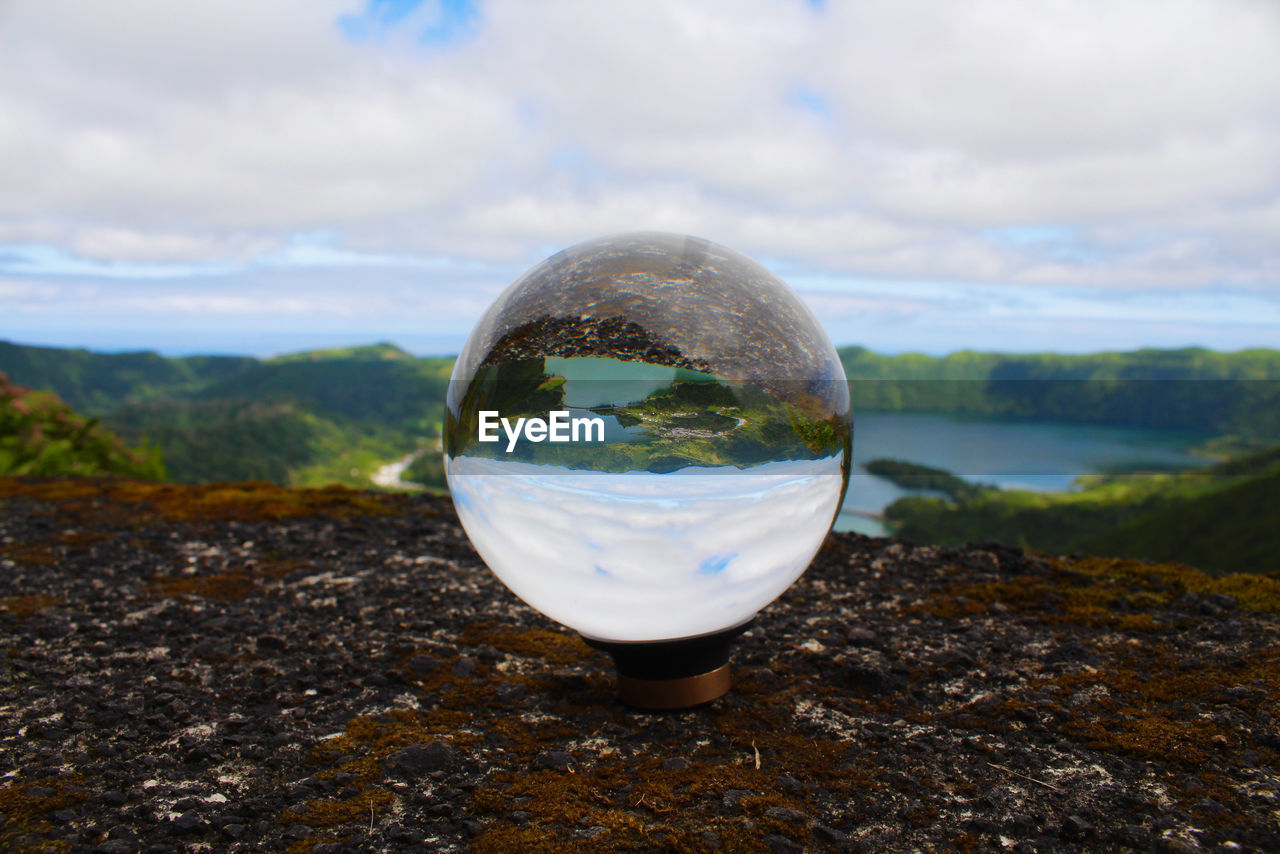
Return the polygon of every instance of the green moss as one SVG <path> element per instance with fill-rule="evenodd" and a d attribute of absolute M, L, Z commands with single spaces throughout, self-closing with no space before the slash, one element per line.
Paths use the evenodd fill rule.
<path fill-rule="evenodd" d="M 52 813 L 75 805 L 88 797 L 88 792 L 80 788 L 84 780 L 76 774 L 56 777 L 47 777 L 10 785 L 0 788 L 0 816 L 4 817 L 0 829 L 0 850 L 29 852 L 70 850 L 67 843 L 50 841 L 53 824 L 47 817 Z M 37 789 L 51 789 L 51 794 L 36 794 Z"/>
<path fill-rule="evenodd" d="M 32 595 L 22 595 L 0 598 L 0 610 L 24 619 L 56 605 L 61 604 L 63 600 L 55 596 L 34 594 Z"/>
<path fill-rule="evenodd" d="M 172 577 L 168 576 L 154 576 L 149 584 L 140 590 L 140 599 L 158 599 L 188 596 L 219 601 L 232 601 L 269 593 L 262 587 L 262 582 L 282 578 L 306 566 L 305 562 L 285 559 L 281 560 L 269 560 L 255 564 L 249 569 L 240 569 L 210 574 Z"/>
<path fill-rule="evenodd" d="M 1063 729 L 1090 747 L 1152 761 L 1198 766 L 1214 754 L 1237 754 L 1248 745 L 1241 745 L 1232 728 L 1186 711 L 1192 703 L 1208 706 L 1230 705 L 1252 715 L 1280 696 L 1280 650 L 1270 650 L 1246 656 L 1234 662 L 1201 662 L 1181 660 L 1175 653 L 1154 647 L 1126 648 L 1106 649 L 1110 666 L 1091 672 L 1065 674 L 1048 682 L 1076 694 L 1099 686 L 1105 689 L 1066 719 Z M 1259 689 L 1232 696 L 1227 690 L 1239 686 L 1253 686 Z"/>
<path fill-rule="evenodd" d="M 768 851 L 759 839 L 771 832 L 796 834 L 798 825 L 764 815 L 773 806 L 804 807 L 790 798 L 775 794 L 742 797 L 738 805 L 757 826 L 749 835 L 740 826 L 740 818 L 706 814 L 705 805 L 719 802 L 729 789 L 757 789 L 773 780 L 754 768 L 724 761 L 698 763 L 680 771 L 666 770 L 655 757 L 632 763 L 614 758 L 577 773 L 542 771 L 530 773 L 504 772 L 493 776 L 474 796 L 473 811 L 479 816 L 500 816 L 512 810 L 517 798 L 529 816 L 526 826 L 499 819 L 490 823 L 475 841 L 474 851 L 509 852 L 530 850 L 611 852 L 656 848 L 662 850 L 697 851 L 713 850 L 701 834 L 710 829 L 720 835 L 719 851 Z M 600 827 L 604 830 L 589 840 L 573 837 L 567 828 Z"/>
<path fill-rule="evenodd" d="M 208 575 L 190 576 L 171 578 L 157 577 L 141 591 L 141 597 L 158 599 L 188 596 L 220 601 L 229 601 L 242 599 L 255 594 L 259 591 L 256 579 L 242 572 L 227 572 Z"/>
<path fill-rule="evenodd" d="M 1213 576 L 1180 563 L 1157 563 L 1128 559 L 1088 557 L 1077 560 L 1059 559 L 1053 562 L 1060 568 L 1085 574 L 1101 583 L 1109 582 L 1130 585 L 1150 594 L 1155 602 L 1165 603 L 1186 593 L 1202 595 L 1223 594 L 1232 596 L 1243 609 L 1271 613 L 1280 613 L 1280 578 L 1248 574 Z"/>
<path fill-rule="evenodd" d="M 396 496 L 368 493 L 338 485 L 316 488 L 287 488 L 264 482 L 250 482 L 197 485 L 161 484 L 138 481 L 107 479 L 30 479 L 0 478 L 0 498 L 21 497 L 58 504 L 59 516 L 67 520 L 91 519 L 97 521 L 103 517 L 103 501 L 129 505 L 133 527 L 145 527 L 157 520 L 207 523 L 233 520 L 266 521 L 312 517 L 346 518 L 367 515 L 392 515 L 405 507 Z"/>
<path fill-rule="evenodd" d="M 511 673 L 481 663 L 469 678 L 454 677 L 448 660 L 426 675 L 414 675 L 406 666 L 421 650 L 400 649 L 402 673 L 434 700 L 422 708 L 351 719 L 342 735 L 324 741 L 313 751 L 320 778 L 344 771 L 353 775 L 350 788 L 335 798 L 311 801 L 280 819 L 334 830 L 345 825 L 353 832 L 368 821 L 367 802 L 360 812 L 360 798 L 380 789 L 386 758 L 405 746 L 443 739 L 464 751 L 481 740 L 472 729 L 477 707 L 495 710 L 482 723 L 485 735 L 502 743 L 501 759 L 474 791 L 469 813 L 486 824 L 473 843 L 475 851 L 631 851 L 639 847 L 687 851 L 711 851 L 702 834 L 709 830 L 719 835 L 719 851 L 763 851 L 762 836 L 777 832 L 803 841 L 808 829 L 768 813 L 772 807 L 787 807 L 812 815 L 821 808 L 807 801 L 807 793 L 783 794 L 777 787 L 778 775 L 789 774 L 828 792 L 848 796 L 879 786 L 848 743 L 803 735 L 794 724 L 794 696 L 812 688 L 808 683 L 782 693 L 745 678 L 735 689 L 750 698 L 750 706 L 711 707 L 703 711 L 714 734 L 710 743 L 699 747 L 686 769 L 667 769 L 659 756 L 628 756 L 625 748 L 591 752 L 592 759 L 562 771 L 536 769 L 536 759 L 544 751 L 573 743 L 588 735 L 572 723 L 585 707 L 598 711 L 597 726 L 635 727 L 634 715 L 614 701 L 612 681 L 605 672 L 565 675 L 562 668 L 599 655 L 570 633 L 547 629 L 516 629 L 478 622 L 464 631 L 459 646 L 488 644 L 525 661 Z M 495 688 L 509 681 L 523 682 L 551 707 L 535 719 L 505 713 Z M 732 789 L 748 790 L 733 815 L 723 815 L 722 798 Z M 529 814 L 519 825 L 505 817 L 517 808 Z M 588 840 L 578 832 L 587 825 L 605 829 Z M 749 830 L 742 823 L 748 819 L 756 826 Z"/>
<path fill-rule="evenodd" d="M 304 824 L 311 827 L 328 828 L 342 825 L 376 821 L 377 813 L 385 813 L 394 800 L 392 793 L 379 787 L 370 786 L 362 789 L 355 794 L 345 798 L 317 799 L 305 802 L 297 808 L 288 809 L 278 818 L 278 823 L 284 825 Z M 313 844 L 324 840 L 315 840 Z"/>
<path fill-rule="evenodd" d="M 0 557 L 21 566 L 53 566 L 57 560 L 55 553 L 48 543 L 11 543 L 0 546 Z"/>
<path fill-rule="evenodd" d="M 1227 706 L 1253 718 L 1268 710 L 1280 695 L 1280 650 L 1267 650 L 1226 662 L 1182 658 L 1177 650 L 1160 645 L 1139 646 L 1128 643 L 1102 647 L 1098 651 L 1108 665 L 1032 680 L 1026 689 L 1033 694 L 1072 699 L 1069 708 L 1056 701 L 1033 701 L 1011 696 L 983 715 L 962 711 L 946 715 L 954 725 L 1005 732 L 1014 720 L 1029 721 L 1031 726 L 1053 726 L 1058 733 L 1087 748 L 1195 773 L 1203 785 L 1172 792 L 1183 808 L 1196 811 L 1198 802 L 1208 796 L 1241 815 L 1250 809 L 1226 778 L 1212 782 L 1208 763 L 1218 760 L 1238 764 L 1243 749 L 1257 750 L 1261 765 L 1280 769 L 1280 758 L 1269 745 L 1244 743 L 1236 729 L 1198 710 Z M 1229 817 L 1213 816 L 1216 824 L 1229 823 Z M 1049 725 L 1041 712 L 1056 721 Z"/>
<path fill-rule="evenodd" d="M 68 478 L 46 479 L 0 477 L 0 498 L 22 497 L 45 501 L 62 501 L 94 498 L 101 495 L 107 480 L 94 478 Z"/>
<path fill-rule="evenodd" d="M 462 642 L 471 645 L 486 643 L 510 654 L 543 660 L 551 664 L 562 665 L 578 664 L 590 659 L 596 652 L 576 635 L 561 631 L 538 629 L 527 629 L 521 630 L 504 627 L 496 627 L 486 623 L 477 623 L 469 626 L 459 635 Z"/>
<path fill-rule="evenodd" d="M 296 841 L 290 844 L 285 850 L 286 854 L 310 854 L 316 846 L 327 843 L 338 843 L 343 841 L 335 838 L 317 837 L 308 837 L 308 838 Z"/>
<path fill-rule="evenodd" d="M 1000 581 L 964 582 L 964 572 L 957 570 L 960 579 L 938 594 L 904 610 L 909 614 L 927 613 L 943 619 L 958 620 L 984 615 L 991 604 L 1000 603 L 1017 615 L 1052 624 L 1062 623 L 1136 631 L 1150 631 L 1168 627 L 1160 612 L 1187 593 L 1230 595 L 1245 610 L 1280 613 L 1280 579 L 1256 575 L 1212 576 L 1181 564 L 1155 564 L 1133 559 L 1088 557 L 1079 559 L 1048 558 L 1053 570 L 1046 576 L 1022 576 Z"/>
<path fill-rule="evenodd" d="M 270 520 L 318 516 L 342 518 L 363 515 L 388 515 L 394 512 L 390 499 L 338 486 L 315 489 L 290 489 L 262 482 L 251 482 L 197 486 L 157 486 L 135 482 L 121 482 L 112 491 L 112 498 L 129 502 L 145 502 L 158 514 L 171 521 L 209 521 L 235 519 Z"/>

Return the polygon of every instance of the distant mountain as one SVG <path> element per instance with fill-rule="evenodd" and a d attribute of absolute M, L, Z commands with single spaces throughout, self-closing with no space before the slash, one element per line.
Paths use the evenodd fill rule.
<path fill-rule="evenodd" d="M 153 352 L 101 353 L 80 349 L 66 349 L 21 345 L 0 340 L 0 370 L 5 372 L 15 381 L 34 388 L 52 391 L 72 407 L 83 412 L 101 415 L 123 402 L 175 394 L 236 374 L 258 361 L 249 357 L 227 356 L 198 356 L 178 358 L 165 358 Z"/>
<path fill-rule="evenodd" d="M 276 356 L 267 361 L 274 363 L 310 361 L 361 361 L 412 360 L 417 358 L 392 343 L 382 342 L 377 344 L 352 347 L 307 351 Z"/>
<path fill-rule="evenodd" d="M 851 385 L 854 410 L 929 411 L 1128 426 L 1280 439 L 1280 351 L 1257 349 L 1226 354 L 1197 348 L 1074 355 L 1042 354 L 1020 355 L 961 352 L 942 357 L 908 354 L 886 357 L 856 346 L 838 351 Z"/>
<path fill-rule="evenodd" d="M 188 392 L 192 398 L 200 400 L 258 400 L 288 398 L 320 414 L 433 436 L 437 434 L 453 360 L 440 358 L 420 359 L 411 356 L 371 358 L 367 352 L 349 356 L 327 351 L 251 363 L 236 373 L 207 383 Z"/>
<path fill-rule="evenodd" d="M 364 485 L 377 466 L 431 446 L 438 438 L 452 359 L 415 357 L 391 344 L 304 352 L 267 359 L 232 356 L 166 358 L 150 352 L 108 354 L 0 342 L 0 368 L 20 384 L 51 391 L 135 444 L 148 437 L 162 448 L 172 476 L 181 481 L 258 477 L 298 486 L 331 480 Z M 1201 349 L 1155 350 L 1075 356 L 960 352 L 942 358 L 913 354 L 882 356 L 860 347 L 840 349 L 856 411 L 868 409 L 931 411 L 1150 427 L 1267 440 L 1280 438 L 1280 350 L 1254 350 L 1224 354 Z M 411 472 L 442 487 L 440 468 L 424 458 Z"/>
<path fill-rule="evenodd" d="M 439 435 L 452 359 L 419 359 L 390 344 L 300 353 L 264 360 L 248 357 L 200 357 L 166 358 L 150 352 L 110 354 L 0 343 L 0 368 L 25 385 L 51 389 L 93 415 L 131 442 L 149 441 L 160 448 L 173 479 L 188 482 L 254 478 L 292 485 L 316 485 L 335 481 L 368 487 L 371 474 L 384 463 L 432 445 Z"/>

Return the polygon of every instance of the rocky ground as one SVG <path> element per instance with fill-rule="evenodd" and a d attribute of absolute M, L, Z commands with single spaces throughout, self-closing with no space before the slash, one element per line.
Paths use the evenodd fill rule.
<path fill-rule="evenodd" d="M 637 714 L 613 699 L 609 659 L 516 601 L 483 567 L 463 536 L 447 499 L 264 486 L 178 487 L 121 482 L 0 480 L 0 849 L 57 851 L 740 850 L 1280 851 L 1280 580 L 1257 576 L 1213 579 L 1184 567 L 1081 557 L 1052 559 L 993 544 L 943 550 L 850 535 L 833 536 L 803 579 L 760 617 L 735 651 L 735 691 L 705 708 L 669 714 Z"/>

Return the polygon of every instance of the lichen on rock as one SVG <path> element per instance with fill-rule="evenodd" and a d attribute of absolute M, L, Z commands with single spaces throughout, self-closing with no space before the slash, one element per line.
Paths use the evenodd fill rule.
<path fill-rule="evenodd" d="M 1279 579 L 1265 576 L 1211 577 L 1184 566 L 1032 554 L 993 543 L 941 549 L 851 535 L 832 535 L 804 577 L 760 617 L 734 651 L 734 691 L 707 707 L 645 715 L 616 702 L 608 658 L 518 602 L 489 574 L 465 540 L 447 499 L 241 485 L 182 487 L 113 480 L 0 480 L 0 746 L 7 761 L 0 787 L 0 849 L 133 851 L 155 846 L 238 851 L 559 850 L 1171 850 L 1280 848 L 1280 737 Z"/>

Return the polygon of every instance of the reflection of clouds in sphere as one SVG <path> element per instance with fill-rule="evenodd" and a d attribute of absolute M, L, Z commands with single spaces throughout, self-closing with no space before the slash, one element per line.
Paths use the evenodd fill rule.
<path fill-rule="evenodd" d="M 447 462 L 449 486 L 465 529 L 482 558 L 511 590 L 541 612 L 588 635 L 613 640 L 648 640 L 685 637 L 711 632 L 745 621 L 786 589 L 804 571 L 831 523 L 842 489 L 842 458 L 772 462 L 743 471 L 731 467 L 691 469 L 662 474 L 646 472 L 582 473 L 564 468 L 459 456 Z"/>

